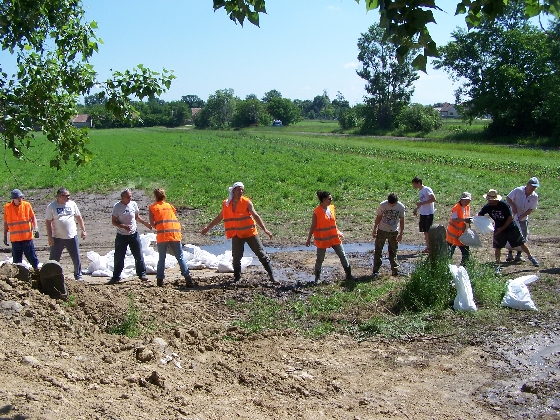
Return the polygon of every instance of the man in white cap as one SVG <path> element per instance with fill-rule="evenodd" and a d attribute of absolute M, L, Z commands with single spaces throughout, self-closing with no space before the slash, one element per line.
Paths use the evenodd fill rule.
<path fill-rule="evenodd" d="M 500 263 L 501 249 L 509 242 L 512 247 L 520 247 L 526 253 L 529 260 L 535 267 L 539 267 L 539 262 L 532 256 L 527 246 L 519 228 L 513 221 L 513 216 L 510 207 L 502 200 L 502 196 L 494 189 L 490 189 L 484 197 L 489 202 L 479 211 L 478 216 L 489 215 L 494 221 L 493 247 L 495 250 L 496 271 L 499 272 L 501 268 Z"/>
<path fill-rule="evenodd" d="M 35 270 L 38 270 L 39 261 L 34 248 L 33 237 L 38 238 L 39 234 L 36 218 L 31 205 L 28 201 L 23 200 L 23 193 L 18 189 L 11 190 L 11 201 L 4 205 L 4 244 L 8 247 L 8 239 L 7 234 L 10 233 L 10 240 L 12 247 L 12 251 L 13 263 L 22 263 L 23 254 Z"/>
<path fill-rule="evenodd" d="M 257 224 L 271 239 L 273 235 L 265 226 L 263 220 L 255 210 L 251 200 L 243 195 L 244 191 L 244 184 L 241 182 L 235 182 L 229 189 L 229 197 L 222 204 L 222 210 L 206 227 L 202 229 L 201 234 L 204 235 L 213 227 L 223 220 L 227 239 L 232 239 L 232 252 L 234 275 L 234 282 L 240 281 L 241 272 L 241 260 L 243 256 L 245 243 L 247 243 L 259 260 L 268 274 L 272 283 L 277 283 L 273 275 L 269 257 L 266 253 L 257 232 Z"/>
<path fill-rule="evenodd" d="M 528 241 L 529 229 L 529 215 L 538 207 L 538 195 L 535 190 L 540 186 L 538 178 L 532 176 L 525 186 L 521 186 L 514 189 L 510 192 L 506 198 L 507 202 L 511 208 L 515 220 L 516 218 L 525 241 Z M 514 260 L 511 249 L 510 248 L 506 259 L 507 263 L 513 261 L 518 262 L 523 261 L 520 250 L 518 250 Z"/>

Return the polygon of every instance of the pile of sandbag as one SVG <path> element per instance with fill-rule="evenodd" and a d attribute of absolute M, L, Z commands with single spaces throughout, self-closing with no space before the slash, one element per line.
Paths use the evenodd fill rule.
<path fill-rule="evenodd" d="M 231 251 L 227 251 L 223 254 L 219 255 L 215 255 L 194 245 L 186 244 L 183 250 L 183 257 L 189 269 L 215 269 L 219 272 L 233 272 L 232 259 Z M 114 249 L 103 256 L 100 255 L 94 251 L 87 252 L 87 258 L 91 261 L 88 267 L 83 273 L 99 277 L 112 277 L 114 266 Z M 159 258 L 157 250 L 152 247 L 151 243 L 156 241 L 156 237 L 155 233 L 140 234 L 143 255 L 147 274 L 155 274 L 157 270 L 157 265 Z M 135 264 L 134 258 L 128 247 L 124 263 L 124 268 L 120 278 L 128 278 L 136 275 Z M 166 254 L 165 267 L 167 269 L 174 268 L 177 263 L 176 259 L 174 255 Z M 252 257 L 243 257 L 241 261 L 242 271 L 252 263 Z"/>

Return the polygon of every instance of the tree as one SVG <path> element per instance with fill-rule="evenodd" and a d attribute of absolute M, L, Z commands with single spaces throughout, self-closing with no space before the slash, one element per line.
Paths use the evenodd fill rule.
<path fill-rule="evenodd" d="M 370 110 L 366 118 L 366 130 L 377 128 L 387 129 L 393 126 L 396 117 L 404 107 L 408 105 L 414 90 L 413 84 L 419 77 L 414 69 L 410 58 L 405 58 L 400 64 L 395 58 L 395 46 L 384 39 L 382 27 L 372 24 L 367 33 L 363 33 L 358 41 L 359 54 L 357 59 L 362 63 L 362 68 L 357 70 L 357 74 L 367 82 L 365 89 L 367 93 L 365 100 Z"/>
<path fill-rule="evenodd" d="M 272 99 L 277 98 L 282 98 L 282 94 L 278 91 L 273 89 L 265 93 L 262 99 L 262 100 L 265 104 L 271 101 Z"/>
<path fill-rule="evenodd" d="M 298 123 L 301 119 L 301 112 L 299 107 L 290 100 L 286 98 L 279 98 L 277 97 L 270 100 L 266 105 L 267 110 L 270 115 L 275 119 L 281 120 L 284 125 L 288 125 Z"/>
<path fill-rule="evenodd" d="M 412 105 L 403 109 L 397 118 L 397 126 L 405 131 L 427 133 L 441 127 L 442 123 L 440 114 L 436 109 L 431 106 L 427 106 L 419 104 L 412 104 Z"/>
<path fill-rule="evenodd" d="M 366 11 L 378 9 L 380 17 L 379 24 L 384 30 L 384 39 L 390 42 L 397 47 L 395 52 L 400 62 L 411 52 L 418 53 L 413 62 L 414 67 L 426 72 L 427 56 L 438 56 L 437 46 L 430 34 L 427 24 L 435 22 L 432 10 L 443 10 L 436 4 L 436 0 L 404 0 L 400 1 L 390 0 L 364 0 Z M 505 7 L 509 0 L 456 0 L 456 15 L 465 15 L 465 21 L 469 29 L 477 27 L 483 18 L 494 20 L 504 14 Z M 214 0 L 214 10 L 224 8 L 232 21 L 243 24 L 246 17 L 253 25 L 259 26 L 259 13 L 266 13 L 266 0 Z M 523 11 L 528 18 L 540 15 L 552 15 L 560 18 L 560 5 L 558 0 L 523 0 Z M 450 0 L 438 0 L 439 5 Z"/>
<path fill-rule="evenodd" d="M 334 110 L 334 116 L 339 119 L 342 113 L 350 108 L 350 104 L 349 103 L 345 98 L 339 90 L 336 97 L 332 102 L 332 106 Z"/>
<path fill-rule="evenodd" d="M 3 118 L 0 134 L 6 148 L 11 150 L 16 157 L 24 158 L 26 149 L 32 145 L 34 126 L 40 126 L 48 139 L 55 147 L 55 155 L 49 164 L 54 167 L 59 168 L 71 159 L 78 165 L 90 160 L 91 156 L 85 145 L 87 141 L 86 131 L 75 129 L 70 122 L 76 113 L 79 97 L 89 95 L 94 88 L 99 86 L 102 90 L 96 94 L 99 101 L 105 101 L 105 107 L 119 118 L 131 119 L 135 113 L 129 97 L 134 96 L 140 98 L 156 96 L 168 89 L 174 76 L 164 69 L 161 75 L 140 65 L 131 71 L 115 72 L 107 81 L 99 81 L 93 67 L 88 61 L 97 50 L 101 40 L 95 36 L 96 22 L 85 22 L 83 9 L 79 0 L 31 0 L 25 1 L 5 0 L 0 3 L 0 40 L 3 50 L 7 50 L 15 61 L 17 72 L 11 76 L 3 72 L 0 76 L 0 114 Z"/>
<path fill-rule="evenodd" d="M 232 126 L 237 127 L 248 127 L 252 125 L 268 125 L 271 121 L 271 117 L 267 112 L 264 104 L 257 98 L 253 95 L 249 95 L 250 97 L 244 100 L 236 102 L 236 108 L 232 118 Z"/>
<path fill-rule="evenodd" d="M 181 100 L 186 104 L 187 104 L 189 108 L 200 108 L 204 106 L 204 101 L 196 95 L 184 95 L 186 96 L 182 96 Z"/>
<path fill-rule="evenodd" d="M 559 78 L 552 51 L 560 45 L 558 38 L 530 24 L 524 16 L 520 4 L 515 2 L 506 9 L 506 15 L 495 21 L 484 20 L 476 29 L 468 33 L 459 29 L 452 33 L 453 41 L 441 48 L 441 59 L 435 62 L 437 68 L 444 68 L 455 79 L 461 81 L 461 85 L 456 92 L 456 102 L 461 105 L 461 115 L 469 120 L 489 114 L 493 117 L 489 127 L 490 132 L 502 135 L 532 134 L 537 135 L 551 135 L 554 130 L 551 120 L 556 118 L 557 108 L 550 106 L 550 96 L 557 96 Z"/>
<path fill-rule="evenodd" d="M 235 108 L 236 100 L 233 89 L 223 89 L 221 90 L 217 90 L 214 95 L 210 95 L 204 108 L 200 111 L 195 120 L 195 125 L 200 128 L 208 128 L 221 129 L 229 127 Z"/>

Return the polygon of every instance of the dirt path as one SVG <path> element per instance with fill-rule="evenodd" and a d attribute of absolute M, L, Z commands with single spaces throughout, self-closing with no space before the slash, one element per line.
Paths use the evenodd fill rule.
<path fill-rule="evenodd" d="M 222 287 L 231 275 L 205 270 L 192 271 L 201 286 L 193 291 L 180 286 L 178 269 L 170 270 L 163 289 L 133 278 L 116 286 L 106 286 L 103 279 L 86 276 L 83 283 L 68 280 L 69 293 L 74 296 L 72 304 L 53 300 L 17 280 L 0 278 L 0 419 L 231 419 L 235 418 L 370 419 L 431 419 L 560 418 L 560 335 L 557 311 L 511 312 L 511 325 L 533 333 L 513 336 L 510 329 L 480 332 L 472 337 L 427 337 L 422 340 L 385 340 L 381 338 L 359 342 L 347 336 L 331 335 L 317 340 L 303 337 L 295 331 L 248 334 L 233 325 L 234 315 L 228 302 L 249 300 L 256 292 L 280 299 L 297 295 L 298 291 L 277 288 L 267 282 L 262 266 L 250 266 L 240 288 Z M 89 237 L 81 245 L 83 265 L 87 266 L 86 251 L 94 250 L 102 255 L 111 250 L 115 232 L 110 223 L 110 210 L 120 195 L 116 192 L 110 195 L 72 194 L 84 217 Z M 549 279 L 530 288 L 537 294 L 540 287 L 559 292 L 558 233 L 533 239 L 534 253 L 541 257 L 541 273 Z M 136 340 L 106 333 L 126 310 L 131 292 L 142 316 L 156 329 Z M 274 268 L 285 274 L 310 272 L 315 257 L 314 250 L 292 253 L 280 252 L 273 255 Z M 353 253 L 349 255 L 356 276 L 367 276 L 371 270 L 371 254 Z M 335 254 L 328 254 L 325 264 L 326 282 L 343 275 Z M 50 199 L 47 193 L 37 191 L 31 200 L 42 224 L 42 211 Z M 190 223 L 189 211 L 180 211 L 184 232 L 198 232 L 200 227 Z M 516 276 L 535 271 L 526 264 L 506 267 L 506 273 Z M 36 242 L 41 262 L 49 258 L 45 235 Z M 151 200 L 136 191 L 133 198 L 144 212 Z M 401 262 L 412 264 L 416 257 L 415 252 L 402 252 Z M 210 239 L 193 233 L 188 240 L 199 245 Z M 412 228 L 404 242 L 420 244 Z M 70 257 L 64 252 L 61 264 L 71 273 Z M 365 235 L 351 240 L 366 241 Z M 487 247 L 478 253 L 492 253 Z"/>

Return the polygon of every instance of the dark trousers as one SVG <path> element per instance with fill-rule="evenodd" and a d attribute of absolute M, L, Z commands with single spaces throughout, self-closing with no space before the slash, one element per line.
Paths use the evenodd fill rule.
<path fill-rule="evenodd" d="M 33 240 L 27 240 L 23 241 L 17 241 L 11 243 L 12 247 L 12 251 L 13 263 L 22 263 L 23 254 L 24 255 L 33 268 L 36 269 L 38 268 L 39 261 L 35 251 L 34 244 Z"/>
<path fill-rule="evenodd" d="M 240 238 L 237 236 L 232 237 L 232 264 L 235 272 L 236 266 L 240 271 L 241 265 L 241 260 L 243 256 L 245 243 L 247 243 L 253 252 L 257 257 L 261 263 L 265 268 L 269 267 L 270 257 L 266 253 L 263 246 L 261 241 L 258 235 L 247 238 Z"/>
<path fill-rule="evenodd" d="M 50 248 L 50 259 L 59 262 L 64 248 L 66 248 L 73 262 L 74 268 L 74 278 L 79 280 L 82 276 L 81 267 L 81 261 L 79 252 L 79 248 L 78 235 L 73 238 L 69 239 L 53 238 L 54 244 Z"/>
<path fill-rule="evenodd" d="M 460 265 L 464 266 L 465 264 L 469 259 L 470 255 L 470 251 L 469 246 L 463 246 L 465 245 L 461 246 L 458 246 L 461 252 L 462 256 L 461 262 Z M 455 251 L 457 245 L 453 245 L 448 242 L 449 248 L 449 257 L 451 258 L 453 255 Z"/>
<path fill-rule="evenodd" d="M 146 275 L 146 270 L 141 247 L 141 243 L 138 232 L 128 235 L 116 234 L 115 242 L 114 265 L 113 278 L 119 279 L 124 268 L 124 264 L 127 248 L 128 246 L 135 260 L 136 276 L 142 277 Z"/>
<path fill-rule="evenodd" d="M 374 260 L 373 271 L 378 272 L 382 264 L 382 252 L 385 242 L 389 243 L 388 244 L 388 250 L 390 265 L 393 271 L 394 270 L 398 269 L 397 256 L 398 247 L 398 243 L 396 239 L 398 235 L 398 231 L 390 232 L 384 231 L 378 228 L 375 240 Z"/>

